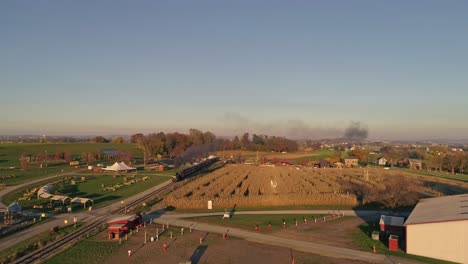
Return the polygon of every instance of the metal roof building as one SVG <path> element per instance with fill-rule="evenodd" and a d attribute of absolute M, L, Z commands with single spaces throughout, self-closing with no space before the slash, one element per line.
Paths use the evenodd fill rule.
<path fill-rule="evenodd" d="M 467 248 L 468 242 L 468 194 L 458 195 L 426 199 L 422 199 L 416 206 L 405 223 L 406 229 L 406 245 L 407 253 L 416 255 L 462 263 L 468 263 L 468 252 Z"/>

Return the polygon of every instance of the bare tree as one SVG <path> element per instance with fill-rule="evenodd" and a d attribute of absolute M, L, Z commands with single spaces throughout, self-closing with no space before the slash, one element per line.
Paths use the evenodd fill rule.
<path fill-rule="evenodd" d="M 463 152 L 459 152 L 457 155 L 459 156 L 460 166 L 460 170 L 461 174 L 464 174 L 464 170 L 467 163 L 467 155 Z"/>
<path fill-rule="evenodd" d="M 95 161 L 95 157 L 94 153 L 90 152 L 87 154 L 87 163 L 90 164 L 91 164 Z"/>
<path fill-rule="evenodd" d="M 407 178 L 402 175 L 393 175 L 386 178 L 386 182 L 385 180 L 386 190 L 382 192 L 379 192 L 380 202 L 384 205 L 391 208 L 395 208 L 401 206 L 407 206 L 416 204 L 419 199 L 419 194 L 411 189 L 412 184 Z"/>
<path fill-rule="evenodd" d="M 21 168 L 23 171 L 27 171 L 29 166 L 28 158 L 26 154 L 24 152 L 20 157 L 20 162 Z"/>
<path fill-rule="evenodd" d="M 455 172 L 455 170 L 459 163 L 459 156 L 452 152 L 450 152 L 445 155 L 445 160 L 452 174 L 456 173 Z"/>
<path fill-rule="evenodd" d="M 68 163 L 70 163 L 72 159 L 71 154 L 69 150 L 65 150 L 64 155 L 64 160 Z"/>

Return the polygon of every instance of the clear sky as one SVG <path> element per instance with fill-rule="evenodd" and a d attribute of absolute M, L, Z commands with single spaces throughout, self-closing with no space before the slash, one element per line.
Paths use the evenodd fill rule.
<path fill-rule="evenodd" d="M 368 126 L 370 139 L 468 138 L 468 1 L 248 1 L 4 1 L 0 2 L 0 134 L 130 134 L 138 132 L 177 131 L 184 132 L 192 127 L 212 131 L 219 135 L 234 135 L 244 131 L 310 138 L 337 136 L 354 120 Z"/>

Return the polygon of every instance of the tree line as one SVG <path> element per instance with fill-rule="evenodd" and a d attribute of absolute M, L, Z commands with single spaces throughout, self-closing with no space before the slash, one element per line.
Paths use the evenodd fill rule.
<path fill-rule="evenodd" d="M 465 173 L 468 162 L 468 155 L 462 151 L 455 151 L 445 146 L 432 146 L 429 151 L 424 150 L 420 148 L 397 148 L 393 146 L 386 146 L 381 149 L 382 156 L 388 160 L 391 165 L 395 164 L 399 159 L 404 158 L 417 159 L 424 160 L 425 162 L 426 169 L 430 170 L 447 171 L 451 172 L 452 174 L 457 173 Z"/>
<path fill-rule="evenodd" d="M 241 136 L 235 136 L 233 139 L 219 138 L 213 133 L 209 131 L 203 131 L 196 129 L 190 129 L 188 134 L 184 134 L 176 132 L 172 133 L 166 133 L 162 132 L 146 134 L 138 133 L 131 136 L 130 142 L 137 144 L 143 150 L 145 163 L 151 156 L 162 155 L 171 158 L 175 156 L 179 157 L 189 155 L 193 156 L 200 155 L 205 155 L 209 152 L 213 151 L 230 150 L 245 150 L 274 151 L 281 152 L 286 151 L 290 152 L 298 150 L 298 145 L 296 141 L 281 137 L 253 134 L 245 133 Z"/>

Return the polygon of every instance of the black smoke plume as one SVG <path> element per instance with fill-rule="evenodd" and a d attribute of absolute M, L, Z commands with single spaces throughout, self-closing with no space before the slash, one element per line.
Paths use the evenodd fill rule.
<path fill-rule="evenodd" d="M 355 140 L 358 141 L 366 139 L 368 135 L 368 128 L 367 126 L 362 124 L 359 122 L 351 122 L 351 125 L 347 128 L 346 128 L 344 136 L 345 139 Z"/>

